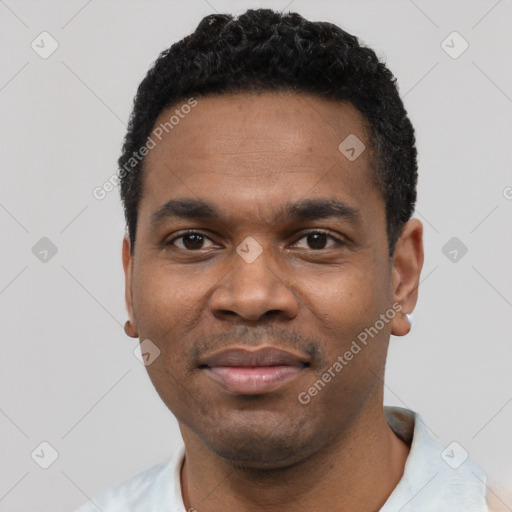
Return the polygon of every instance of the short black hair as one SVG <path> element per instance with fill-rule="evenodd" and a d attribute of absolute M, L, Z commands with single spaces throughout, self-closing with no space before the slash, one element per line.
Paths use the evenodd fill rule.
<path fill-rule="evenodd" d="M 396 79 L 384 63 L 380 62 L 374 51 L 362 45 L 357 38 L 331 23 L 309 21 L 296 13 L 282 13 L 267 9 L 251 9 L 237 17 L 227 14 L 215 14 L 204 17 L 194 32 L 161 53 L 138 87 L 121 155 L 118 161 L 121 194 L 132 252 L 135 247 L 138 208 L 142 192 L 144 159 L 139 151 L 145 146 L 161 111 L 184 100 L 209 95 L 242 92 L 289 91 L 312 94 L 326 99 L 349 102 L 361 112 L 366 120 L 373 157 L 371 163 L 374 180 L 382 194 L 385 203 L 388 244 L 391 256 L 405 223 L 410 219 L 416 202 L 417 160 L 414 130 L 398 92 Z"/>

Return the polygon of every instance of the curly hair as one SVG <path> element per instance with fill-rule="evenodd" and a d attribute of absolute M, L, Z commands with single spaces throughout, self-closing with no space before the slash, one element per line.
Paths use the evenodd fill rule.
<path fill-rule="evenodd" d="M 385 202 L 388 245 L 391 256 L 405 223 L 410 219 L 415 207 L 417 178 L 417 157 L 414 130 L 398 92 L 396 79 L 384 63 L 380 62 L 373 50 L 362 45 L 357 38 L 329 22 L 310 22 L 297 13 L 281 13 L 268 9 L 251 9 L 237 17 L 226 14 L 215 14 L 204 17 L 194 32 L 161 53 L 138 87 L 121 155 L 118 161 L 121 194 L 132 252 L 135 247 L 138 207 L 142 193 L 143 158 L 133 158 L 148 139 L 161 112 L 187 98 L 250 91 L 289 91 L 313 94 L 325 99 L 349 102 L 361 112 L 366 122 L 372 156 L 370 163 L 374 180 Z"/>

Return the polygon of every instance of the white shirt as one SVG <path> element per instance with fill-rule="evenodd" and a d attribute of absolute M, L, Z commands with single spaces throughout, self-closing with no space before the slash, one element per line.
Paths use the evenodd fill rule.
<path fill-rule="evenodd" d="M 485 497 L 487 479 L 481 468 L 469 458 L 460 445 L 454 444 L 444 448 L 432 440 L 420 415 L 407 409 L 385 406 L 384 409 L 388 423 L 395 433 L 411 447 L 404 470 L 403 476 L 379 512 L 488 512 Z M 181 493 L 180 474 L 185 452 L 183 443 L 171 458 L 107 489 L 79 508 L 74 512 L 186 512 Z"/>

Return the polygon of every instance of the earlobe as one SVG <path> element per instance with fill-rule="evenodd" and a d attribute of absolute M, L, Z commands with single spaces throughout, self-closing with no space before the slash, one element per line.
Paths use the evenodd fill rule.
<path fill-rule="evenodd" d="M 124 326 L 124 330 L 127 335 L 133 338 L 137 338 L 138 334 L 137 327 L 134 316 L 132 298 L 132 284 L 133 258 L 131 252 L 131 246 L 129 238 L 126 235 L 123 240 L 122 249 L 122 258 L 125 277 L 125 300 L 126 308 L 128 313 L 129 319 Z"/>
<path fill-rule="evenodd" d="M 392 271 L 393 289 L 393 298 L 394 302 L 400 304 L 401 310 L 393 320 L 391 327 L 391 334 L 398 336 L 403 336 L 409 333 L 412 325 L 406 315 L 412 312 L 417 302 L 419 281 L 420 275 L 424 260 L 423 241 L 423 227 L 421 223 L 418 219 L 412 219 L 405 224 L 401 235 L 397 241 L 395 251 L 393 255 L 393 267 Z"/>
<path fill-rule="evenodd" d="M 411 328 L 411 324 L 406 314 L 401 312 L 393 319 L 391 326 L 391 334 L 398 336 L 405 336 L 410 332 Z"/>
<path fill-rule="evenodd" d="M 139 336 L 138 332 L 136 327 L 132 326 L 130 320 L 127 320 L 124 325 L 124 330 L 126 335 L 132 338 L 138 338 Z"/>

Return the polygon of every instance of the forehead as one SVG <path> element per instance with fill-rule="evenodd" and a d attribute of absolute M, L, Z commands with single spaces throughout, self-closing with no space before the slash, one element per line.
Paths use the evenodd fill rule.
<path fill-rule="evenodd" d="M 336 102 L 305 94 L 272 92 L 256 94 L 246 93 L 200 97 L 192 102 L 186 99 L 162 112 L 155 124 L 151 137 L 155 144 L 146 157 L 144 167 L 143 191 L 139 214 L 145 215 L 173 197 L 185 197 L 209 199 L 219 204 L 229 205 L 249 215 L 263 214 L 278 203 L 318 196 L 336 196 L 348 204 L 360 202 L 375 192 L 372 182 L 370 164 L 371 151 L 364 118 L 358 110 L 349 103 Z M 352 159 L 353 153 L 346 153 L 347 146 L 358 152 L 364 149 L 358 158 Z"/>

